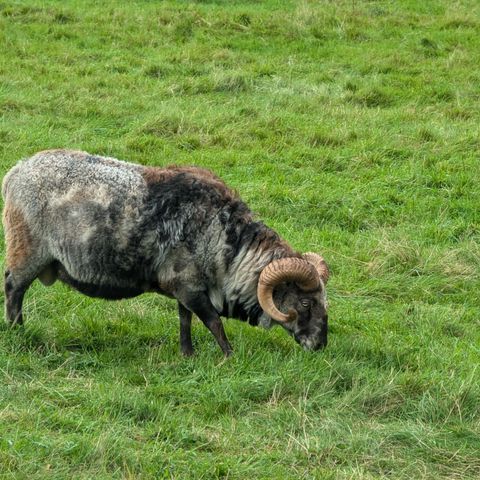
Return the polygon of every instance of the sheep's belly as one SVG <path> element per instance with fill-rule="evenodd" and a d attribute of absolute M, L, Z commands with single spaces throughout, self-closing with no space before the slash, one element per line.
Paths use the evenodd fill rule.
<path fill-rule="evenodd" d="M 62 268 L 60 268 L 58 274 L 58 278 L 64 283 L 72 287 L 76 290 L 90 297 L 101 298 L 109 300 L 116 300 L 135 297 L 145 292 L 145 289 L 133 286 L 123 286 L 89 283 L 80 281 L 72 277 Z"/>

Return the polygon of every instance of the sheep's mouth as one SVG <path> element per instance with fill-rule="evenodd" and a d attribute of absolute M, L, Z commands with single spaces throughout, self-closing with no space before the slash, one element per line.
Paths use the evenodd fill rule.
<path fill-rule="evenodd" d="M 327 346 L 327 336 L 323 336 L 319 337 L 317 336 L 294 335 L 295 340 L 307 351 L 317 351 L 322 349 Z"/>

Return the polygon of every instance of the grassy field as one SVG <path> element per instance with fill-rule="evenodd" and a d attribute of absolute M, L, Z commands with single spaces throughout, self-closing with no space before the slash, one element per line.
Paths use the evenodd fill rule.
<path fill-rule="evenodd" d="M 230 319 L 225 325 L 236 354 L 225 362 L 212 336 L 196 321 L 193 332 L 198 354 L 182 359 L 178 347 L 178 322 L 174 302 L 152 294 L 117 303 L 88 299 L 58 284 L 48 290 L 36 282 L 26 296 L 24 329 L 0 329 L 0 479 L 107 479 L 111 478 L 210 479 L 272 479 L 480 478 L 480 5 L 478 1 L 247 1 L 160 2 L 4 1 L 0 2 L 0 176 L 19 159 L 46 148 L 69 147 L 152 165 L 195 164 L 211 168 L 237 189 L 254 211 L 297 249 L 321 252 L 331 265 L 329 347 L 321 353 L 306 353 L 281 330 L 263 331 Z"/>

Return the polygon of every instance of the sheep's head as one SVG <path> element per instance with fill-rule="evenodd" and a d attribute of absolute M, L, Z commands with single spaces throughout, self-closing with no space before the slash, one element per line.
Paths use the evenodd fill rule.
<path fill-rule="evenodd" d="M 302 258 L 284 258 L 272 261 L 260 274 L 257 290 L 257 294 L 260 305 L 266 315 L 274 321 L 282 326 L 294 336 L 295 340 L 307 350 L 317 350 L 326 346 L 328 322 L 326 292 L 325 288 L 329 275 L 328 266 L 322 257 L 314 253 L 305 253 Z"/>

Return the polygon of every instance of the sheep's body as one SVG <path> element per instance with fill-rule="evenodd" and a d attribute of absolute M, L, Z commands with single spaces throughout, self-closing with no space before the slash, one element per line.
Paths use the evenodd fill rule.
<path fill-rule="evenodd" d="M 134 296 L 147 291 L 157 291 L 176 298 L 179 302 L 182 331 L 182 350 L 191 354 L 189 327 L 192 310 L 212 331 L 226 354 L 231 350 L 218 319 L 219 315 L 248 319 L 256 325 L 263 312 L 259 306 L 256 291 L 259 274 L 273 259 L 285 257 L 300 257 L 269 228 L 253 219 L 250 210 L 224 183 L 209 171 L 192 167 L 147 167 L 75 151 L 55 150 L 42 152 L 16 165 L 5 177 L 2 190 L 5 201 L 4 220 L 7 241 L 6 276 L 7 316 L 11 322 L 21 322 L 21 300 L 30 283 L 38 277 L 47 285 L 59 279 L 88 295 L 114 299 Z"/>

